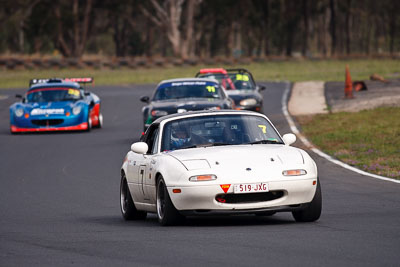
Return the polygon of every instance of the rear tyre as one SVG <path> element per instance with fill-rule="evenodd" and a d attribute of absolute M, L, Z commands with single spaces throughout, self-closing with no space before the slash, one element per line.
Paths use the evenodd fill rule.
<path fill-rule="evenodd" d="M 296 222 L 312 222 L 317 220 L 320 218 L 322 207 L 322 197 L 321 188 L 319 180 L 318 181 L 318 182 L 315 194 L 311 202 L 310 202 L 308 207 L 302 210 L 297 211 L 293 211 L 292 214 Z"/>
<path fill-rule="evenodd" d="M 138 211 L 135 206 L 128 186 L 125 174 L 124 173 L 121 177 L 120 192 L 120 206 L 122 215 L 125 220 L 141 220 L 146 218 L 147 214 L 147 212 L 142 211 Z"/>
<path fill-rule="evenodd" d="M 165 226 L 176 225 L 180 223 L 184 220 L 184 216 L 182 216 L 174 206 L 170 198 L 164 181 L 162 177 L 161 176 L 157 182 L 157 215 L 159 223 L 163 226 Z"/>

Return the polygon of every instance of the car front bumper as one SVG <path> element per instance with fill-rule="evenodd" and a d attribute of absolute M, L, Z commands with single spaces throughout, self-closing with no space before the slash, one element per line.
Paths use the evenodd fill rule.
<path fill-rule="evenodd" d="M 87 130 L 89 126 L 83 115 L 79 114 L 80 115 L 62 116 L 50 116 L 46 117 L 40 116 L 32 116 L 28 118 L 14 118 L 11 122 L 10 127 L 11 133 L 26 132 L 35 132 L 58 131 L 78 131 Z"/>
<path fill-rule="evenodd" d="M 78 125 L 72 126 L 52 127 L 52 126 L 47 127 L 29 128 L 23 128 L 12 125 L 10 127 L 11 132 L 15 133 L 22 132 L 39 132 L 58 131 L 78 131 L 87 130 L 88 128 L 88 123 L 85 122 Z"/>
<path fill-rule="evenodd" d="M 221 186 L 216 184 L 210 185 L 202 185 L 179 187 L 180 186 L 168 187 L 169 194 L 176 209 L 183 212 L 200 214 L 209 212 L 214 213 L 254 213 L 266 211 L 283 211 L 294 210 L 302 207 L 302 205 L 311 202 L 315 194 L 317 178 L 313 179 L 296 180 L 284 181 L 273 181 L 268 183 L 270 192 L 283 192 L 280 196 L 272 200 L 237 203 L 222 203 L 217 201 L 216 197 L 226 194 L 240 195 L 233 193 L 233 184 L 226 193 L 222 190 Z M 172 189 L 181 189 L 181 193 L 174 193 Z"/>

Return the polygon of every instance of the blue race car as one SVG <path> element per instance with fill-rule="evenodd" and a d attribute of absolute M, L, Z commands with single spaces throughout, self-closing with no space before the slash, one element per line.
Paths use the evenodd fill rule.
<path fill-rule="evenodd" d="M 93 127 L 101 128 L 103 124 L 103 117 L 100 111 L 100 98 L 96 95 L 86 90 L 78 83 L 93 83 L 93 78 L 66 78 L 64 79 L 34 79 L 30 81 L 30 87 L 25 96 L 15 95 L 22 100 L 10 106 L 10 129 L 11 133 L 51 131 L 89 131 Z"/>

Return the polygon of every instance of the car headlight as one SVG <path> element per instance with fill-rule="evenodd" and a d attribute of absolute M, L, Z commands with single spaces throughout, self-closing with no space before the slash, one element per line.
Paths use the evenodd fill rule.
<path fill-rule="evenodd" d="M 158 117 L 168 115 L 168 112 L 161 110 L 153 110 L 152 109 L 151 114 L 153 117 Z"/>
<path fill-rule="evenodd" d="M 21 117 L 24 113 L 24 110 L 21 108 L 19 108 L 15 110 L 15 114 L 17 117 Z"/>
<path fill-rule="evenodd" d="M 82 110 L 81 106 L 76 106 L 72 109 L 72 113 L 75 115 L 78 115 L 81 111 Z"/>
<path fill-rule="evenodd" d="M 191 176 L 189 179 L 189 181 L 195 181 L 193 182 L 202 181 L 209 181 L 216 180 L 218 176 L 209 174 L 207 175 L 201 175 Z"/>
<path fill-rule="evenodd" d="M 257 100 L 253 98 L 249 98 L 247 99 L 241 100 L 239 104 L 242 106 L 253 106 L 257 104 Z"/>
<path fill-rule="evenodd" d="M 297 169 L 293 170 L 286 170 L 281 173 L 285 176 L 297 176 L 306 175 L 307 173 L 307 171 L 303 169 Z"/>

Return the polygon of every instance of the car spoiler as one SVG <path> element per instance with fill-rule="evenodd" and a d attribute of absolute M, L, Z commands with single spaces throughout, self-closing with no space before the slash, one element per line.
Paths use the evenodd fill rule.
<path fill-rule="evenodd" d="M 81 84 L 85 84 L 90 83 L 93 85 L 94 85 L 94 78 L 92 77 L 87 77 L 83 78 L 58 78 L 40 79 L 31 79 L 29 83 L 29 87 L 31 87 L 33 85 L 43 83 L 60 83 L 64 81 L 67 82 L 76 82 Z"/>

